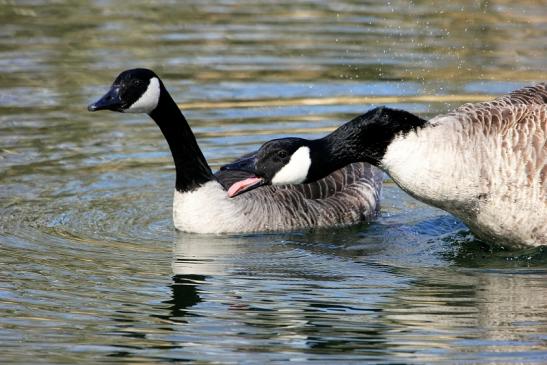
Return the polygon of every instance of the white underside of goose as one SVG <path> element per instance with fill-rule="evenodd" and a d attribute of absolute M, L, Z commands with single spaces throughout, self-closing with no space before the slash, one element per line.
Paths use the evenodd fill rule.
<path fill-rule="evenodd" d="M 245 232 L 249 224 L 249 218 L 237 213 L 239 212 L 237 198 L 233 199 L 228 197 L 227 193 L 217 181 L 209 181 L 201 187 L 193 191 L 182 193 L 175 190 L 173 205 L 173 219 L 175 228 L 182 231 L 198 233 L 212 233 Z"/>

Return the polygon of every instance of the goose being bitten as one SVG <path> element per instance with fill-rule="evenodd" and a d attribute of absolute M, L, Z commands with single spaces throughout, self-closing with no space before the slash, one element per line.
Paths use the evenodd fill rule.
<path fill-rule="evenodd" d="M 163 83 L 155 73 L 146 69 L 133 69 L 122 72 L 115 80 L 109 91 L 99 100 L 88 107 L 89 111 L 106 110 L 133 113 L 146 113 L 157 123 L 169 145 L 175 165 L 176 179 L 173 206 L 173 219 L 175 228 L 182 231 L 201 233 L 221 233 L 286 231 L 343 226 L 354 224 L 374 218 L 378 209 L 383 177 L 383 172 L 367 163 L 359 163 L 343 166 L 319 181 L 303 185 L 266 186 L 235 198 L 229 198 L 227 190 L 231 184 L 251 176 L 240 171 L 224 171 L 213 174 L 198 145 L 196 139 L 180 109 L 167 91 Z"/>

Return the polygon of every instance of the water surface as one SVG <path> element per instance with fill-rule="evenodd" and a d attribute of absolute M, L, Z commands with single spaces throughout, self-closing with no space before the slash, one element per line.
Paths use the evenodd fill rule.
<path fill-rule="evenodd" d="M 155 124 L 145 116 L 86 112 L 86 105 L 103 94 L 119 71 L 137 66 L 155 69 L 184 111 L 213 169 L 271 139 L 291 135 L 315 138 L 374 106 L 389 105 L 430 117 L 466 102 L 485 100 L 546 77 L 547 12 L 542 1 L 436 2 L 284 1 L 274 3 L 251 1 L 134 1 L 130 7 L 109 1 L 82 2 L 0 1 L 0 344 L 1 363 L 171 362 L 187 360 L 203 363 L 269 363 L 293 361 L 321 363 L 420 363 L 437 361 L 465 363 L 543 363 L 547 358 L 547 254 L 544 248 L 513 251 L 480 243 L 456 218 L 415 201 L 386 179 L 381 216 L 370 224 L 338 230 L 276 234 L 213 236 L 176 233 L 171 224 L 171 206 L 174 172 L 167 146 Z"/>

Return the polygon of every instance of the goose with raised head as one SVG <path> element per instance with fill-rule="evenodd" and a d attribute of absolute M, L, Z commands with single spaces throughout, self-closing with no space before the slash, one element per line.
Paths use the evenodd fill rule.
<path fill-rule="evenodd" d="M 401 188 L 417 199 L 451 213 L 461 219 L 477 237 L 487 241 L 509 246 L 537 246 L 547 244 L 547 169 L 546 165 L 547 133 L 547 83 L 543 83 L 518 90 L 489 102 L 466 104 L 447 114 L 437 116 L 428 121 L 405 111 L 382 107 L 374 109 L 350 121 L 325 138 L 311 141 L 290 138 L 270 141 L 264 144 L 254 157 L 223 167 L 224 171 L 235 168 L 248 171 L 256 175 L 255 185 L 276 184 L 276 172 L 280 170 L 279 153 L 295 157 L 304 149 L 312 156 L 319 154 L 323 159 L 311 159 L 312 163 L 308 166 L 300 164 L 301 170 L 292 172 L 293 179 L 285 179 L 282 183 L 312 182 L 349 163 L 361 161 L 370 163 L 386 171 Z M 251 190 L 254 186 L 246 186 L 239 193 Z"/>
<path fill-rule="evenodd" d="M 88 107 L 89 111 L 106 110 L 133 113 L 146 113 L 156 122 L 168 143 L 175 164 L 176 178 L 173 206 L 173 222 L 178 230 L 199 233 L 231 233 L 244 232 L 287 231 L 352 225 L 374 217 L 378 209 L 383 177 L 380 170 L 366 163 L 357 163 L 341 168 L 319 181 L 304 185 L 266 186 L 251 193 L 232 198 L 228 197 L 228 190 L 231 184 L 237 181 L 236 186 L 229 191 L 232 196 L 245 182 L 252 183 L 254 176 L 238 171 L 224 171 L 213 174 L 198 145 L 195 137 L 183 114 L 166 89 L 160 78 L 149 69 L 131 69 L 123 72 L 116 78 L 109 91 L 100 99 Z"/>

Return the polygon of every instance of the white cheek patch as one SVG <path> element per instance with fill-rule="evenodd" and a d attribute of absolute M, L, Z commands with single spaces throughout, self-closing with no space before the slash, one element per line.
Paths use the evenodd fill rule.
<path fill-rule="evenodd" d="M 299 184 L 305 181 L 311 164 L 310 151 L 308 147 L 300 147 L 291 157 L 288 163 L 280 170 L 276 173 L 272 180 L 272 184 L 282 185 L 283 184 Z"/>
<path fill-rule="evenodd" d="M 160 84 L 158 78 L 154 77 L 150 81 L 146 91 L 143 93 L 141 97 L 128 108 L 123 111 L 131 113 L 150 113 L 156 108 L 159 101 L 160 93 Z"/>

